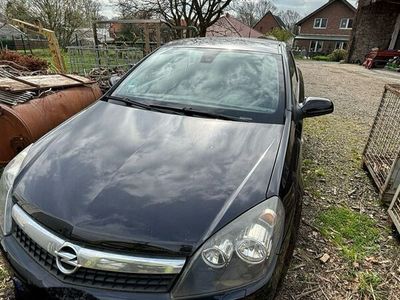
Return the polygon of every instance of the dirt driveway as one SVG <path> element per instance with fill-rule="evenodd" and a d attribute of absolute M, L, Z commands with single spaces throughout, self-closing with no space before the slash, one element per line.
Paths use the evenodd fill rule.
<path fill-rule="evenodd" d="M 385 83 L 400 83 L 400 76 L 367 70 L 360 66 L 343 64 L 308 61 L 299 61 L 298 64 L 302 70 L 305 82 L 306 96 L 321 96 L 329 98 L 335 102 L 335 114 L 305 121 L 303 173 L 305 184 L 305 191 L 303 214 L 298 243 L 291 266 L 278 299 L 383 299 L 396 300 L 400 299 L 400 244 L 393 231 L 385 207 L 381 205 L 372 182 L 361 166 L 361 155 L 383 91 Z"/>

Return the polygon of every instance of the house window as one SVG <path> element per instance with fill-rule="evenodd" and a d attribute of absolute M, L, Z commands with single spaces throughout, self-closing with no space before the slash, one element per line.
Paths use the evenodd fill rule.
<path fill-rule="evenodd" d="M 314 28 L 325 28 L 327 27 L 327 23 L 328 19 L 326 18 L 318 18 L 314 19 Z"/>
<path fill-rule="evenodd" d="M 353 20 L 354 19 L 346 18 L 342 18 L 340 22 L 340 29 L 350 29 L 352 28 Z"/>
<path fill-rule="evenodd" d="M 336 42 L 335 47 L 335 49 L 342 49 L 346 50 L 347 48 L 347 42 Z"/>
<path fill-rule="evenodd" d="M 311 41 L 310 43 L 310 47 L 309 51 L 312 52 L 321 52 L 323 47 L 323 41 Z"/>

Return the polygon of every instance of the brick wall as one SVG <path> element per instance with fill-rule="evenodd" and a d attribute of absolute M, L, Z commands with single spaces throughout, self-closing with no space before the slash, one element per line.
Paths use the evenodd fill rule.
<path fill-rule="evenodd" d="M 358 11 L 351 39 L 348 61 L 351 62 L 361 62 L 364 60 L 364 56 L 373 48 L 377 47 L 381 49 L 387 49 L 389 45 L 396 21 L 397 17 L 400 13 L 400 5 L 386 2 L 379 2 L 373 4 L 361 7 Z"/>
<path fill-rule="evenodd" d="M 272 14 L 268 13 L 254 26 L 254 29 L 264 34 L 271 31 L 272 29 L 276 28 L 280 28 L 279 24 L 276 21 Z"/>
<path fill-rule="evenodd" d="M 330 5 L 323 10 L 317 13 L 303 23 L 302 22 L 299 34 L 312 34 L 335 35 L 350 35 L 352 30 L 348 29 L 339 29 L 341 18 L 354 18 L 355 14 L 347 5 L 340 1 L 336 1 Z M 314 29 L 314 18 L 328 18 L 327 27 L 326 29 Z"/>

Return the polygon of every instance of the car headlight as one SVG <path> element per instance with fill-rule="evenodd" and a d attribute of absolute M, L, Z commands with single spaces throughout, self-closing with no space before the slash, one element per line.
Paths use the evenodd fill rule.
<path fill-rule="evenodd" d="M 275 266 L 283 235 L 285 214 L 282 203 L 278 197 L 272 197 L 251 209 L 227 225 L 207 240 L 204 244 L 194 255 L 172 292 L 174 298 L 200 296 L 223 291 L 244 286 L 272 275 Z"/>
<path fill-rule="evenodd" d="M 1 233 L 3 236 L 9 234 L 11 231 L 12 224 L 11 217 L 11 209 L 12 205 L 11 192 L 13 185 L 14 181 L 20 170 L 23 162 L 31 146 L 29 145 L 15 157 L 7 165 L 4 169 L 2 175 L 0 179 L 0 221 Z"/>

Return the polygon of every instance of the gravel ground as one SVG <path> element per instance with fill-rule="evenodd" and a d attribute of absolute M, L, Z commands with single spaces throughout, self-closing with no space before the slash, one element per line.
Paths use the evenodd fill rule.
<path fill-rule="evenodd" d="M 305 120 L 303 173 L 305 178 L 305 191 L 302 222 L 299 232 L 297 245 L 291 265 L 278 299 L 379 299 L 400 300 L 400 244 L 386 211 L 387 207 L 381 204 L 372 181 L 361 166 L 361 155 L 364 147 L 386 83 L 400 83 L 400 78 L 397 74 L 367 70 L 360 66 L 354 65 L 308 61 L 297 61 L 304 75 L 306 96 L 320 96 L 329 98 L 335 102 L 335 111 L 332 115 Z M 366 231 L 373 230 L 375 239 L 370 243 L 373 247 L 350 257 L 345 252 L 346 246 L 337 243 L 338 232 L 331 228 L 331 235 L 327 235 L 321 226 L 321 217 L 325 212 L 340 208 L 348 208 L 356 216 L 374 222 L 373 228 L 364 227 Z M 354 238 L 347 236 L 344 242 L 350 245 L 363 233 L 354 232 Z"/>

